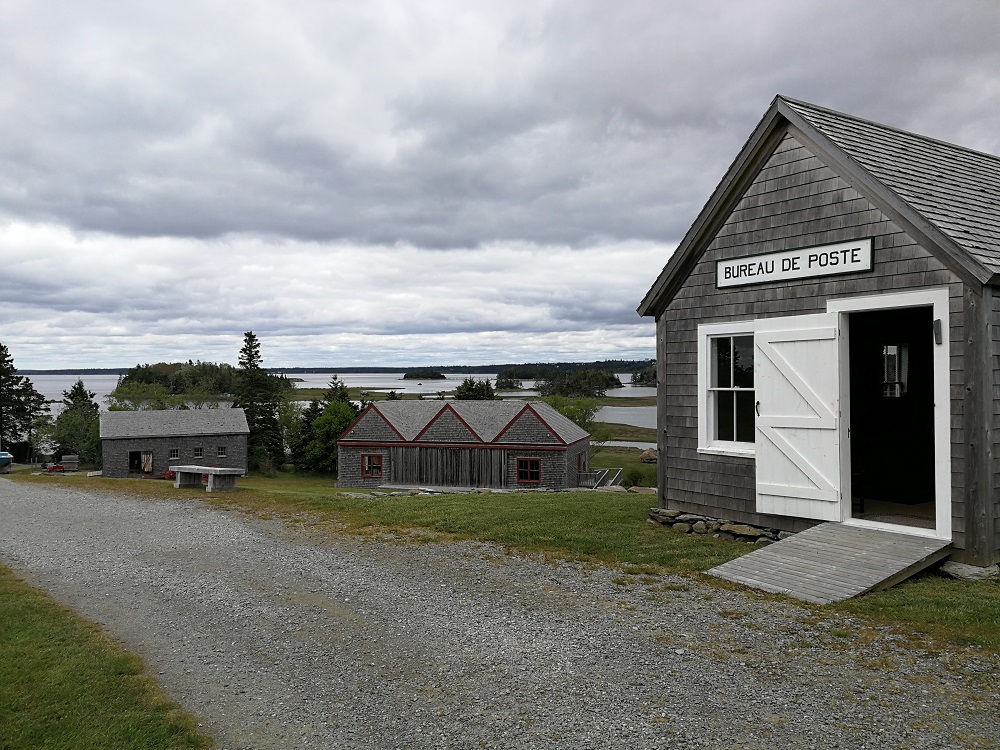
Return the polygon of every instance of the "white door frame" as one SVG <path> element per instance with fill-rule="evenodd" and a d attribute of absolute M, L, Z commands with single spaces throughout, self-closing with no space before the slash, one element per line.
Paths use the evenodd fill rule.
<path fill-rule="evenodd" d="M 934 287 L 921 290 L 828 300 L 827 311 L 840 313 L 841 343 L 839 362 L 841 377 L 841 516 L 843 524 L 884 529 L 908 534 L 950 540 L 952 536 L 951 502 L 950 379 L 949 292 L 947 287 Z M 942 342 L 933 344 L 934 453 L 935 509 L 935 529 L 926 529 L 875 522 L 852 518 L 851 468 L 850 453 L 850 374 L 848 314 L 854 312 L 932 306 L 932 318 L 940 321 Z"/>

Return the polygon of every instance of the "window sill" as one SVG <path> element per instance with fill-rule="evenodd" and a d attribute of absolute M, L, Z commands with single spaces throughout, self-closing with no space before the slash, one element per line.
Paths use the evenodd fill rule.
<path fill-rule="evenodd" d="M 752 444 L 731 444 L 727 445 L 719 444 L 708 445 L 697 449 L 698 454 L 729 456 L 747 458 L 755 458 L 755 449 Z"/>

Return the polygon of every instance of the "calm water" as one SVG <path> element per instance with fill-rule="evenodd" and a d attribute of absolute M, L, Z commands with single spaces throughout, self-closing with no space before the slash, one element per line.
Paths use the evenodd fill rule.
<path fill-rule="evenodd" d="M 444 390 L 453 390 L 470 374 L 449 374 L 447 379 L 422 381 L 404 380 L 401 373 L 339 373 L 338 378 L 349 387 L 382 392 L 393 390 L 402 393 L 432 395 Z M 63 392 L 69 390 L 78 379 L 82 379 L 86 388 L 95 393 L 95 397 L 102 410 L 106 408 L 105 398 L 117 386 L 118 376 L 103 374 L 33 375 L 27 376 L 38 391 L 50 401 L 61 401 Z M 613 422 L 644 427 L 656 427 L 656 407 L 602 407 L 596 416 L 600 421 Z M 300 379 L 294 384 L 299 388 L 325 388 L 329 383 L 333 373 L 309 373 L 288 376 Z M 657 389 L 646 387 L 630 387 L 608 391 L 608 397 L 637 396 L 655 396 Z M 526 389 L 509 395 L 513 396 L 536 395 L 532 390 L 535 381 L 522 381 Z M 482 373 L 470 375 L 477 379 L 487 378 L 495 385 L 496 373 Z M 630 376 L 626 374 L 619 374 L 621 381 L 626 384 Z"/>

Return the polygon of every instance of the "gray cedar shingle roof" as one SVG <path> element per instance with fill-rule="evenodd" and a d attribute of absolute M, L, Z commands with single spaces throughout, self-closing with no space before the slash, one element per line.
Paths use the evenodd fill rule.
<path fill-rule="evenodd" d="M 889 188 L 992 272 L 1000 272 L 1000 157 L 972 150 L 798 101 L 783 99 L 785 103 L 825 135 L 873 176 Z"/>
<path fill-rule="evenodd" d="M 100 412 L 100 438 L 169 437 L 229 434 L 248 434 L 249 430 L 244 410 L 239 408 L 222 408 L 216 409 L 119 411 Z"/>
<path fill-rule="evenodd" d="M 444 402 L 438 401 L 381 401 L 373 406 L 409 443 L 443 411 L 450 408 L 485 442 L 492 442 L 527 406 L 528 402 L 516 400 L 469 401 L 461 400 Z M 530 407 L 552 430 L 562 442 L 568 444 L 590 437 L 587 432 L 544 402 L 531 402 Z"/>
<path fill-rule="evenodd" d="M 998 283 L 993 274 L 1000 274 L 1000 158 L 795 100 L 777 96 L 638 307 L 640 315 L 659 315 L 673 298 L 737 200 L 780 141 L 780 136 L 790 130 L 856 189 L 900 223 L 901 227 L 968 283 Z"/>

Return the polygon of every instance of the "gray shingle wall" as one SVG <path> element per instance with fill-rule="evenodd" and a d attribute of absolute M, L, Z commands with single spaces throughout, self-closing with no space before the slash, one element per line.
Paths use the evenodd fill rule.
<path fill-rule="evenodd" d="M 400 438 L 378 413 L 374 411 L 367 411 L 349 432 L 344 435 L 342 439 L 380 441 L 394 441 L 398 442 Z"/>
<path fill-rule="evenodd" d="M 990 337 L 992 368 L 992 396 L 993 404 L 991 425 L 992 433 L 992 468 L 993 476 L 992 491 L 994 527 L 994 548 L 1000 551 L 1000 289 L 991 289 Z"/>
<path fill-rule="evenodd" d="M 519 450 L 509 452 L 507 466 L 507 487 L 527 489 L 536 488 L 560 489 L 566 486 L 567 466 L 567 453 L 563 451 L 541 451 Z M 520 458 L 536 458 L 540 459 L 541 483 L 518 483 L 517 460 Z"/>
<path fill-rule="evenodd" d="M 389 450 L 374 447 L 339 446 L 338 451 L 338 486 L 360 488 L 375 488 L 387 482 L 391 474 Z M 383 478 L 363 478 L 361 470 L 361 455 L 381 454 L 383 462 Z"/>
<path fill-rule="evenodd" d="M 497 443 L 512 444 L 528 444 L 532 445 L 559 444 L 559 441 L 545 425 L 532 412 L 524 412 L 517 419 L 498 439 Z"/>
<path fill-rule="evenodd" d="M 566 467 L 565 484 L 566 487 L 575 487 L 579 486 L 579 457 L 582 455 L 586 457 L 586 464 L 589 468 L 589 440 L 585 442 L 571 446 L 567 449 L 565 463 Z"/>
<path fill-rule="evenodd" d="M 219 435 L 184 437 L 102 439 L 102 470 L 105 477 L 122 478 L 129 476 L 129 452 L 151 451 L 153 455 L 153 474 L 162 474 L 171 465 L 190 464 L 227 468 L 239 468 L 245 471 L 247 466 L 247 435 Z M 227 455 L 224 459 L 217 456 L 217 449 L 221 446 L 226 448 Z M 196 458 L 193 451 L 200 446 L 203 450 L 203 458 Z M 178 449 L 179 455 L 177 459 L 170 459 L 170 449 Z"/>
<path fill-rule="evenodd" d="M 962 364 L 963 318 L 962 285 L 953 274 L 790 136 L 785 137 L 664 313 L 665 324 L 663 404 L 660 425 L 665 445 L 663 493 L 668 506 L 795 531 L 810 524 L 781 517 L 758 515 L 755 511 L 755 471 L 753 458 L 704 455 L 697 453 L 697 325 L 705 323 L 824 312 L 828 298 L 949 285 L 951 300 L 952 439 L 953 443 L 953 504 L 957 544 L 961 545 L 963 410 Z M 874 272 L 719 290 L 715 285 L 715 264 L 718 260 L 870 237 L 874 238 Z"/>
<path fill-rule="evenodd" d="M 445 411 L 428 427 L 420 438 L 420 442 L 478 442 L 478 440 L 453 412 Z"/>

